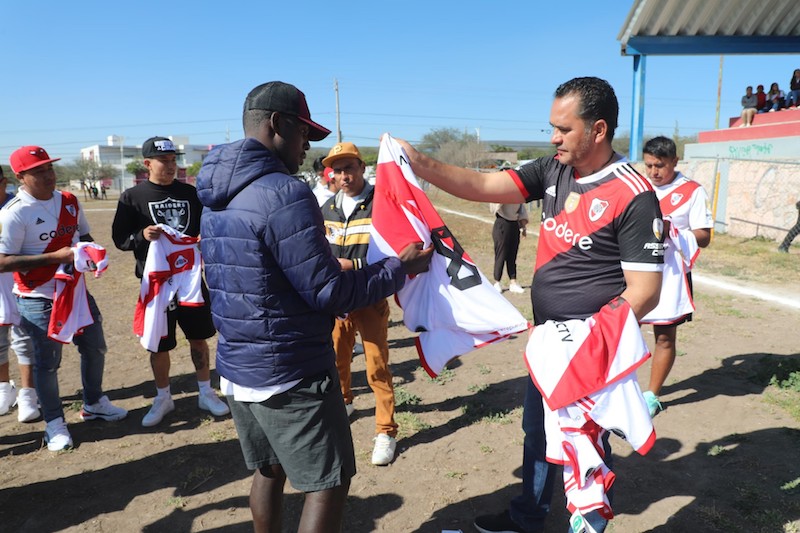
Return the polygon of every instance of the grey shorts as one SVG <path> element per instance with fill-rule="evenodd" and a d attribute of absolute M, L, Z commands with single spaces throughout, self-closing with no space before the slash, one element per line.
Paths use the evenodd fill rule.
<path fill-rule="evenodd" d="M 19 364 L 24 365 L 33 365 L 33 348 L 31 339 L 29 334 L 19 326 L 13 325 L 0 325 L 0 366 L 9 362 L 8 352 L 10 347 L 14 350 Z"/>
<path fill-rule="evenodd" d="M 343 401 L 337 372 L 334 367 L 330 372 L 304 379 L 292 389 L 258 403 L 236 401 L 228 397 L 230 407 L 247 467 L 252 470 L 275 464 L 281 465 L 293 487 L 301 492 L 314 492 L 339 486 L 354 476 L 356 471 L 354 451 L 349 423 Z"/>

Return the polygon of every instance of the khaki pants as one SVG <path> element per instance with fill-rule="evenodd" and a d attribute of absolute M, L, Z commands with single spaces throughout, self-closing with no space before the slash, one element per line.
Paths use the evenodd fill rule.
<path fill-rule="evenodd" d="M 353 397 L 351 386 L 351 363 L 356 332 L 360 333 L 365 352 L 367 381 L 375 396 L 376 408 L 376 433 L 385 433 L 395 438 L 397 431 L 397 425 L 394 420 L 394 395 L 391 372 L 389 368 L 388 329 L 389 308 L 387 300 L 384 299 L 373 305 L 350 312 L 345 320 L 336 319 L 332 334 L 334 347 L 336 354 L 336 363 L 345 403 L 352 403 Z"/>

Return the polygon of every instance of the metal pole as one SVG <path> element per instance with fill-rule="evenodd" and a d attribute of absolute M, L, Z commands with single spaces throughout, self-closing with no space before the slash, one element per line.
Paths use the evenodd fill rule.
<path fill-rule="evenodd" d="M 633 81 L 632 110 L 631 132 L 629 148 L 629 160 L 634 161 L 640 161 L 643 147 L 644 109 L 646 69 L 646 55 L 633 55 L 633 61 L 634 66 Z"/>
<path fill-rule="evenodd" d="M 124 185 L 125 174 L 124 155 L 124 136 L 119 136 L 120 152 L 120 159 L 121 175 L 120 182 L 118 190 L 121 195 Z"/>
<path fill-rule="evenodd" d="M 716 216 L 719 197 L 720 179 L 719 162 L 719 158 L 717 158 L 715 163 L 714 172 L 714 177 L 712 201 L 712 219 L 713 223 L 710 234 L 710 238 L 713 240 L 715 233 L 717 222 Z"/>
<path fill-rule="evenodd" d="M 718 75 L 718 87 L 717 94 L 716 111 L 715 124 L 714 129 L 719 129 L 720 109 L 721 97 L 721 93 L 723 74 L 723 64 L 724 56 L 720 56 L 719 70 Z"/>

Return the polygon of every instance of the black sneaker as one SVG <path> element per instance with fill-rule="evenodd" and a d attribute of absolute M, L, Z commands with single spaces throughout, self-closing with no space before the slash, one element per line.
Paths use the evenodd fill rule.
<path fill-rule="evenodd" d="M 499 514 L 493 515 L 486 515 L 478 517 L 474 520 L 474 525 L 477 530 L 482 533 L 525 533 L 523 529 L 513 521 L 508 510 Z"/>

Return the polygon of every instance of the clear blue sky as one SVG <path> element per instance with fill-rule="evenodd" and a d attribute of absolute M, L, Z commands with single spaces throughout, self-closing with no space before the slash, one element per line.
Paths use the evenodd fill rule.
<path fill-rule="evenodd" d="M 277 79 L 295 84 L 306 93 L 314 119 L 335 131 L 334 77 L 339 81 L 342 135 L 346 141 L 375 146 L 382 131 L 414 142 L 434 128 L 453 127 L 473 133 L 479 128 L 481 140 L 548 140 L 548 116 L 553 91 L 558 84 L 575 76 L 594 75 L 610 80 L 620 100 L 620 134 L 629 132 L 632 85 L 632 58 L 621 56 L 617 37 L 632 3 L 627 0 L 555 2 L 513 1 L 330 1 L 146 2 L 83 2 L 7 0 L 0 7 L 2 25 L 0 107 L 0 160 L 5 165 L 12 150 L 29 143 L 43 146 L 54 156 L 74 161 L 81 147 L 105 143 L 108 134 L 123 135 L 127 145 L 138 145 L 152 135 L 188 136 L 191 144 L 217 144 L 241 138 L 241 107 L 246 93 L 259 83 Z M 647 63 L 645 134 L 672 134 L 676 127 L 683 136 L 714 128 L 719 56 L 671 57 L 650 56 Z M 740 112 L 739 101 L 746 85 L 777 81 L 786 90 L 793 68 L 800 68 L 800 55 L 725 56 L 720 124 Z M 314 146 L 331 146 L 336 133 Z"/>

